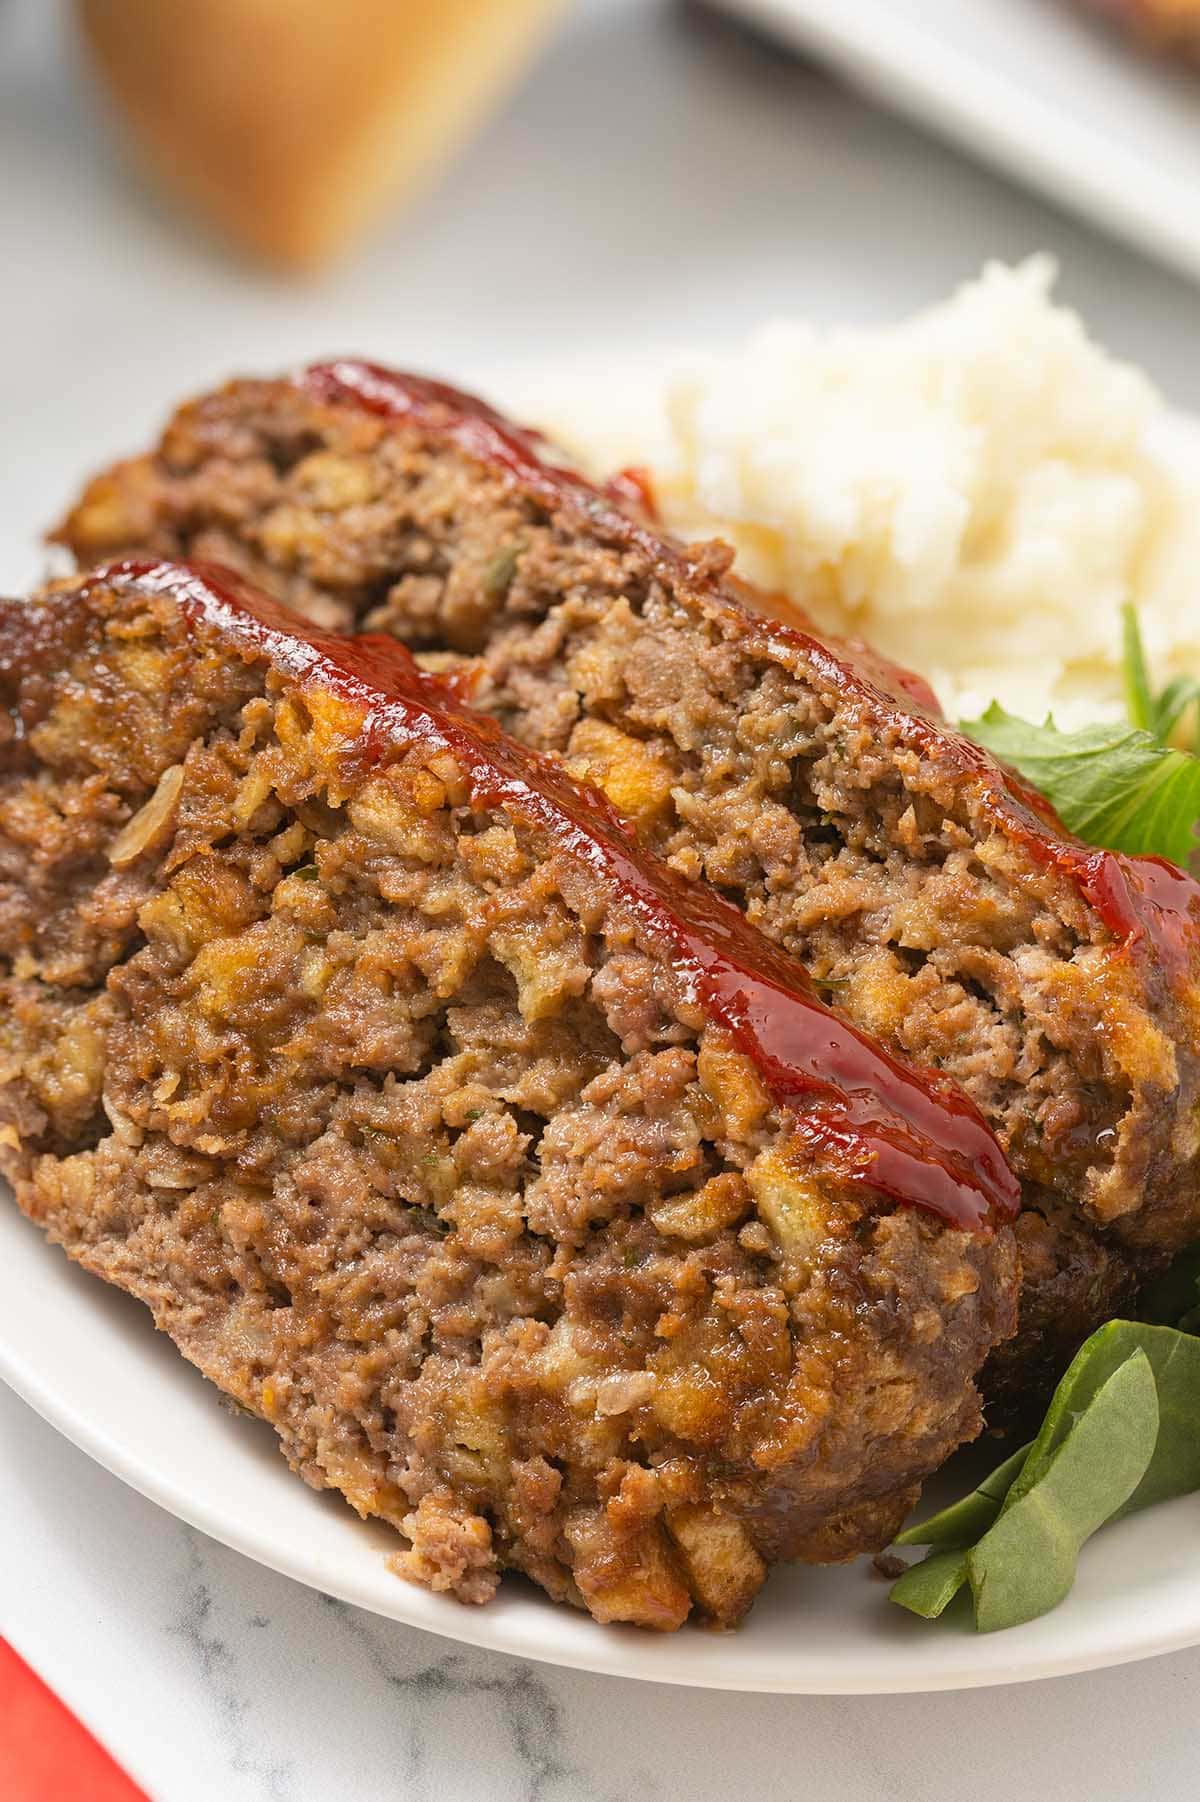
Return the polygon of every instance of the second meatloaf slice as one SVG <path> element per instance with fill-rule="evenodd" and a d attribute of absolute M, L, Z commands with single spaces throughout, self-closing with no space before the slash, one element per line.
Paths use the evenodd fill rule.
<path fill-rule="evenodd" d="M 82 562 L 127 547 L 214 555 L 252 571 L 297 609 L 333 624 L 388 629 L 434 660 L 471 660 L 475 700 L 518 736 L 591 774 L 661 855 L 735 900 L 758 926 L 803 960 L 839 1008 L 904 1054 L 953 1074 L 992 1123 L 1024 1185 L 1022 1332 L 988 1381 L 1019 1398 L 1125 1299 L 1141 1271 L 1200 1233 L 1200 889 L 1155 859 L 1124 859 L 1079 845 L 1007 772 L 940 720 L 924 685 L 859 653 L 755 616 L 720 547 L 685 551 L 543 456 L 538 443 L 478 402 L 439 385 L 354 363 L 320 366 L 286 382 L 241 382 L 180 410 L 156 451 L 97 478 L 61 532 Z"/>
<path fill-rule="evenodd" d="M 744 1611 L 773 1558 L 836 1559 L 885 1544 L 925 1478 L 980 1422 L 974 1373 L 1015 1319 L 1014 1184 L 993 1137 L 961 1093 L 902 1067 L 823 1007 L 799 971 L 730 909 L 638 849 L 603 802 L 462 709 L 393 642 L 313 638 L 234 579 L 154 566 L 122 568 L 0 615 L 0 1161 L 24 1210 L 85 1267 L 132 1292 L 207 1377 L 274 1425 L 295 1468 L 406 1533 L 405 1573 L 482 1601 L 508 1565 L 603 1619 L 674 1628 L 694 1606 L 728 1624 Z"/>

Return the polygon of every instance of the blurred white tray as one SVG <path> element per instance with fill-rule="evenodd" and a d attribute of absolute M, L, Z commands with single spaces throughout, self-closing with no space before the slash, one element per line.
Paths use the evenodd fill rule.
<path fill-rule="evenodd" d="M 1144 53 L 1072 0 L 712 0 L 715 4 L 838 67 L 877 97 L 1200 280 L 1200 72 Z"/>

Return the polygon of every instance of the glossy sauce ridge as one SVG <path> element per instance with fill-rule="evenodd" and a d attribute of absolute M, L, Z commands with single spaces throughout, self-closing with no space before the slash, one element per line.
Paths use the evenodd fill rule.
<path fill-rule="evenodd" d="M 702 597 L 734 631 L 750 632 L 784 652 L 797 649 L 835 686 L 853 688 L 875 713 L 917 748 L 985 792 L 985 810 L 1042 865 L 1070 879 L 1125 953 L 1146 958 L 1179 986 L 1200 980 L 1200 884 L 1165 860 L 1150 856 L 1133 857 L 1084 845 L 1065 830 L 1047 802 L 989 754 L 943 722 L 935 696 L 923 678 L 879 656 L 869 646 L 830 640 L 753 610 L 753 591 L 738 579 L 717 580 L 697 556 L 620 508 L 616 501 L 637 499 L 622 481 L 602 492 L 572 468 L 546 461 L 541 436 L 502 417 L 486 403 L 447 384 L 352 358 L 313 365 L 294 378 L 299 386 L 326 402 L 350 404 L 388 419 L 409 419 L 453 441 L 461 451 L 487 466 L 503 468 L 547 507 L 571 509 L 615 540 L 637 547 L 657 569 L 706 592 Z"/>
<path fill-rule="evenodd" d="M 503 808 L 547 835 L 554 844 L 601 875 L 685 980 L 693 1000 L 753 1062 L 774 1101 L 793 1112 L 800 1132 L 817 1150 L 831 1157 L 847 1180 L 932 1212 L 956 1227 L 984 1231 L 1018 1212 L 1020 1192 L 996 1139 L 968 1098 L 945 1077 L 904 1065 L 826 1005 L 801 967 L 756 932 L 737 909 L 701 885 L 690 883 L 641 847 L 601 793 L 570 778 L 560 765 L 511 742 L 491 718 L 466 710 L 451 685 L 420 670 L 397 640 L 381 634 L 344 638 L 309 630 L 243 579 L 212 566 L 126 561 L 92 575 L 82 587 L 133 588 L 172 599 L 192 629 L 213 631 L 247 655 L 264 657 L 297 682 L 338 693 L 363 711 L 363 757 L 373 762 L 415 743 L 451 753 L 469 782 L 474 806 Z"/>

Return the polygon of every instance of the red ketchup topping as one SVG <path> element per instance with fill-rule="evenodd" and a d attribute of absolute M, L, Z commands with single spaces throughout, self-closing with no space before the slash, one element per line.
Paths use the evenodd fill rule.
<path fill-rule="evenodd" d="M 630 466 L 618 470 L 604 485 L 604 492 L 619 504 L 632 508 L 651 522 L 658 522 L 658 511 L 654 493 L 651 472 L 643 466 Z"/>
<path fill-rule="evenodd" d="M 1114 938 L 1118 955 L 1137 955 L 1162 970 L 1176 988 L 1195 984 L 1200 974 L 1200 884 L 1166 860 L 1150 856 L 1131 857 L 1086 846 L 1066 831 L 1045 799 L 982 749 L 943 723 L 935 696 L 921 677 L 879 656 L 867 646 L 818 637 L 805 629 L 799 609 L 789 608 L 796 624 L 755 611 L 752 587 L 736 578 L 717 579 L 702 555 L 661 536 L 614 504 L 614 491 L 600 492 L 575 470 L 545 461 L 537 434 L 508 422 L 484 402 L 442 383 L 352 359 L 314 365 L 294 378 L 299 386 L 331 404 L 348 404 L 390 419 L 410 419 L 489 467 L 503 469 L 548 508 L 576 514 L 611 541 L 639 549 L 657 570 L 686 586 L 734 632 L 751 633 L 786 657 L 800 650 L 814 670 L 840 692 L 855 692 L 892 736 L 936 757 L 940 768 L 975 786 L 988 813 L 1041 864 L 1070 879 Z"/>
<path fill-rule="evenodd" d="M 754 930 L 737 909 L 700 885 L 692 884 L 642 848 L 599 791 L 573 781 L 559 765 L 510 741 L 491 718 L 466 710 L 451 686 L 421 671 L 398 641 L 383 634 L 344 638 L 309 630 L 238 576 L 213 566 L 124 561 L 99 572 L 85 583 L 130 587 L 172 599 L 192 626 L 213 629 L 249 655 L 262 656 L 299 683 L 335 692 L 363 710 L 362 755 L 370 763 L 414 743 L 451 753 L 469 781 L 474 806 L 504 809 L 544 832 L 558 847 L 601 875 L 685 979 L 694 1001 L 754 1063 L 774 1101 L 794 1112 L 798 1130 L 817 1150 L 833 1155 L 846 1179 L 934 1213 L 955 1227 L 986 1233 L 1018 1212 L 1021 1191 L 993 1134 L 968 1098 L 945 1077 L 903 1065 L 822 1002 L 802 968 Z"/>

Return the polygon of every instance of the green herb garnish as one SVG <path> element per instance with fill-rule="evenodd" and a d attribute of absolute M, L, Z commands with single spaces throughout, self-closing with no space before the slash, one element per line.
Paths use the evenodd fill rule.
<path fill-rule="evenodd" d="M 1177 677 L 1156 695 L 1151 686 L 1136 611 L 1128 603 L 1122 610 L 1123 636 L 1123 683 L 1127 715 L 1132 725 L 1148 732 L 1162 744 L 1167 744 L 1186 713 L 1200 703 L 1200 678 Z M 1195 721 L 1189 739 L 1195 745 L 1197 734 Z"/>
<path fill-rule="evenodd" d="M 452 1230 L 451 1223 L 445 1220 L 431 1208 L 416 1206 L 412 1211 L 414 1215 L 428 1231 L 438 1238 L 446 1238 Z"/>
<path fill-rule="evenodd" d="M 1062 732 L 1050 717 L 1040 726 L 1018 719 L 994 702 L 978 720 L 963 722 L 963 730 L 1025 776 L 1049 800 L 1066 826 L 1089 843 L 1129 853 L 1152 853 L 1185 865 L 1195 848 L 1195 826 L 1200 814 L 1200 759 L 1161 744 L 1151 733 L 1118 722 Z"/>
<path fill-rule="evenodd" d="M 297 867 L 291 874 L 300 879 L 307 881 L 315 881 L 319 879 L 319 873 L 316 864 L 311 863 Z"/>
<path fill-rule="evenodd" d="M 495 601 L 503 599 L 515 578 L 520 555 L 527 548 L 523 542 L 518 541 L 502 548 L 492 556 L 484 568 L 481 579 L 484 592 L 489 599 Z"/>
<path fill-rule="evenodd" d="M 1055 1392 L 1036 1439 L 1006 1461 L 970 1496 L 900 1534 L 897 1544 L 930 1544 L 932 1552 L 897 1581 L 890 1593 L 892 1600 L 927 1619 L 939 1616 L 959 1592 L 969 1585 L 977 1628 L 987 1631 L 1028 1621 L 1056 1606 L 1070 1590 L 1081 1547 L 1101 1525 L 1166 1499 L 1200 1489 L 1200 1338 L 1175 1328 L 1115 1320 L 1097 1330 L 1079 1351 Z"/>
<path fill-rule="evenodd" d="M 1155 1378 L 1145 1353 L 1137 1349 L 1104 1381 L 1031 1487 L 1022 1490 L 1020 1477 L 1014 1482 L 995 1524 L 966 1555 L 977 1629 L 987 1632 L 1031 1620 L 1055 1607 L 1072 1590 L 1079 1553 L 1089 1538 L 1127 1503 L 1144 1478 L 1153 1456 L 1159 1425 Z"/>
<path fill-rule="evenodd" d="M 814 976 L 812 980 L 815 987 L 819 990 L 825 990 L 836 992 L 848 987 L 851 981 L 849 976 L 836 977 L 832 976 Z"/>
<path fill-rule="evenodd" d="M 1011 1455 L 975 1490 L 962 1500 L 947 1507 L 918 1525 L 904 1530 L 896 1539 L 898 1545 L 964 1546 L 983 1533 L 994 1521 L 1015 1478 L 1025 1462 L 1031 1445 L 1027 1444 Z"/>
<path fill-rule="evenodd" d="M 1120 852 L 1157 854 L 1184 866 L 1197 848 L 1195 827 L 1200 817 L 1200 758 L 1167 742 L 1191 708 L 1200 709 L 1200 679 L 1178 678 L 1156 695 L 1150 684 L 1136 614 L 1129 606 L 1124 611 L 1123 677 L 1128 723 L 1113 722 L 1062 732 L 1049 715 L 1041 726 L 1018 718 L 995 702 L 977 720 L 961 722 L 964 731 L 1018 771 L 1049 800 L 1066 826 L 1090 843 Z"/>

